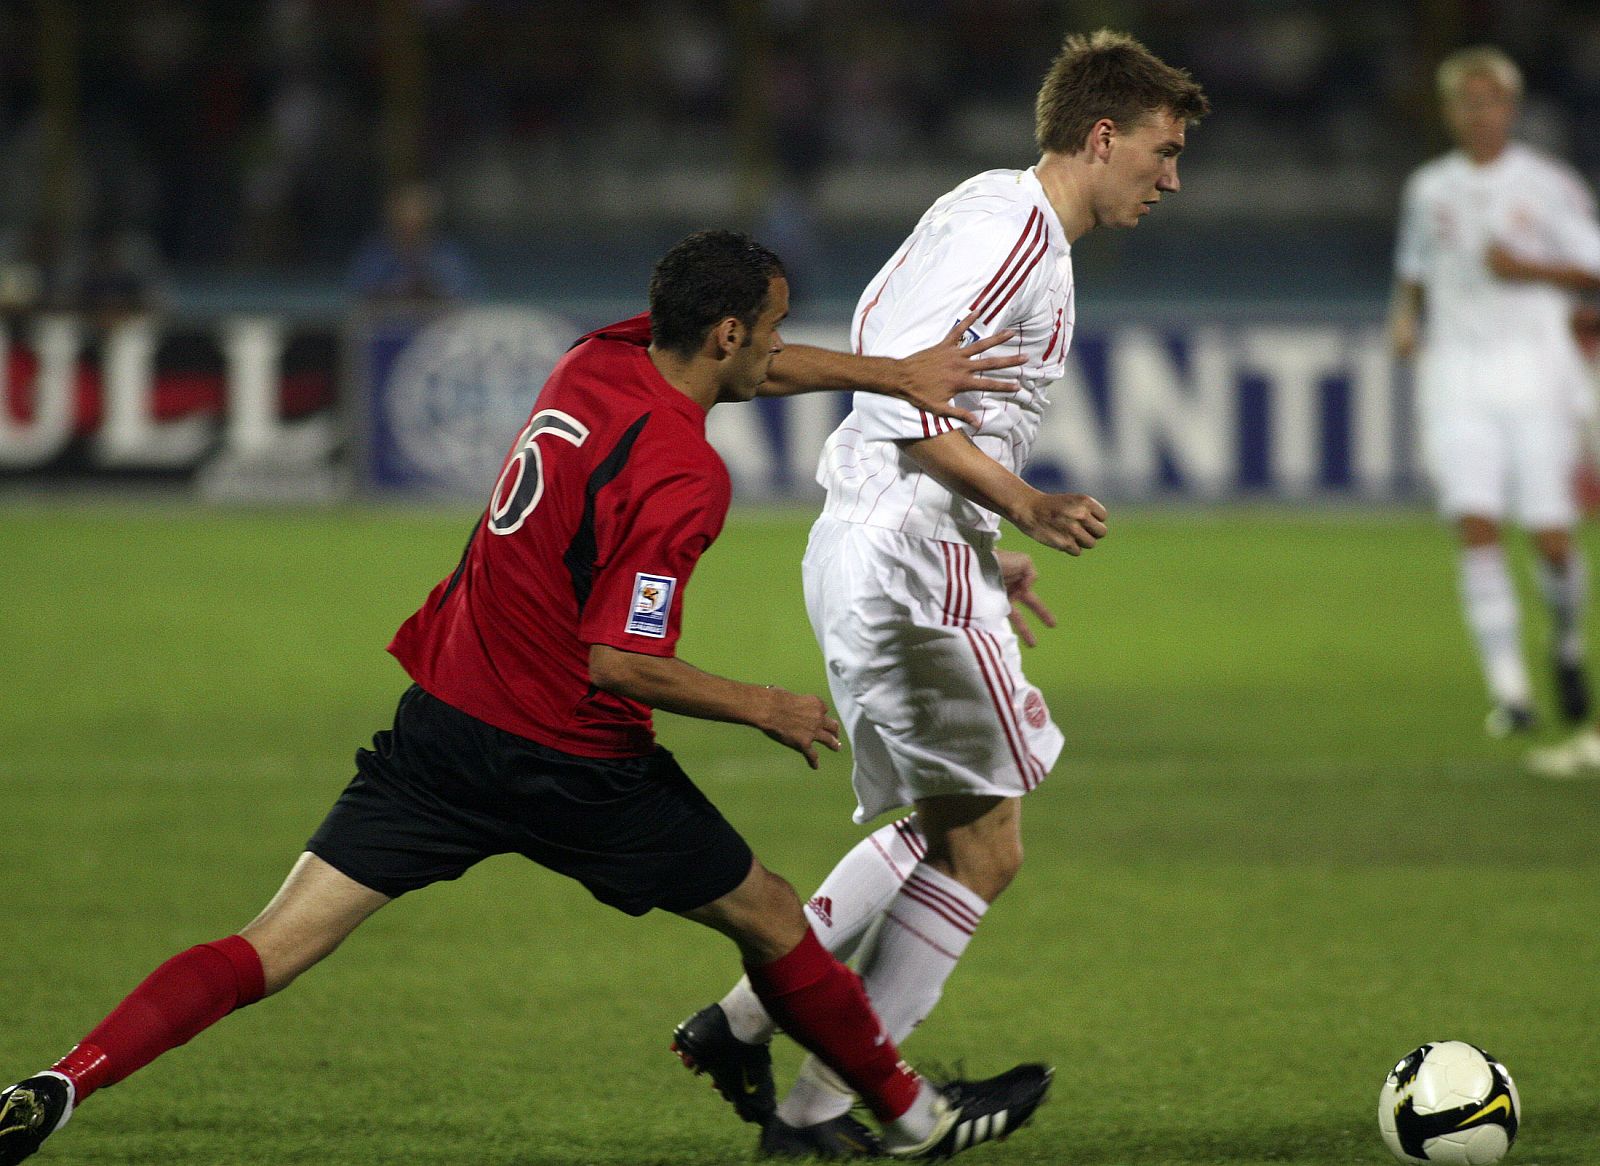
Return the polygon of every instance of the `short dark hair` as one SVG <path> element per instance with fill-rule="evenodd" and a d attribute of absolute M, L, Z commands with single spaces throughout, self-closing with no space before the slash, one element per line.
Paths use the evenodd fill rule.
<path fill-rule="evenodd" d="M 1072 155 L 1084 148 L 1089 130 L 1099 120 L 1106 117 L 1121 127 L 1130 127 L 1146 117 L 1164 110 L 1190 123 L 1210 112 L 1209 101 L 1187 70 L 1167 65 L 1131 36 L 1104 28 L 1088 35 L 1069 35 L 1047 73 L 1036 100 L 1036 142 L 1042 151 Z"/>
<path fill-rule="evenodd" d="M 710 230 L 694 233 L 671 248 L 655 265 L 648 290 L 653 344 L 683 355 L 692 355 L 702 344 L 709 330 L 719 321 L 731 316 L 752 327 L 766 300 L 771 278 L 786 275 L 779 257 L 744 234 L 727 230 Z"/>

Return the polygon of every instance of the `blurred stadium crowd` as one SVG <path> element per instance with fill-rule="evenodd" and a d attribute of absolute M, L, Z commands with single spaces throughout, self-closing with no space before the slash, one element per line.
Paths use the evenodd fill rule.
<path fill-rule="evenodd" d="M 1600 112 L 1600 7 L 1587 0 L 1344 0 L 1340 3 L 1194 0 L 235 0 L 41 0 L 0 6 L 0 297 L 8 302 L 93 303 L 196 289 L 223 275 L 336 288 L 381 217 L 384 191 L 427 180 L 488 295 L 511 299 L 600 275 L 605 264 L 567 262 L 593 245 L 650 255 L 665 238 L 714 221 L 753 228 L 791 260 L 801 284 L 845 297 L 932 197 L 975 170 L 1031 158 L 1031 94 L 1065 30 L 1121 26 L 1202 79 L 1217 108 L 1184 161 L 1188 188 L 1172 210 L 1200 230 L 1186 252 L 1194 277 L 1255 233 L 1301 249 L 1262 255 L 1283 270 L 1300 258 L 1345 272 L 1353 290 L 1381 293 L 1397 189 L 1406 169 L 1443 144 L 1433 106 L 1431 63 L 1459 44 L 1492 39 L 1521 60 L 1530 84 L 1525 133 L 1600 178 L 1600 137 L 1582 131 Z M 1138 258 L 1144 240 L 1108 244 Z"/>

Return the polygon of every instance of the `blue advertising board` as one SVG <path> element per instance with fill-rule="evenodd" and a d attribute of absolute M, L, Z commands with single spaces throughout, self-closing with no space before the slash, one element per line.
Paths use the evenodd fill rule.
<path fill-rule="evenodd" d="M 1079 324 L 1065 375 L 1055 386 L 1027 475 L 1042 488 L 1082 490 L 1119 498 L 1346 497 L 1378 500 L 1411 497 L 1419 489 L 1408 384 L 1389 357 L 1378 320 L 1276 318 L 1263 314 L 1188 317 L 1135 325 Z M 522 308 L 370 321 L 358 335 L 357 374 L 366 485 L 375 492 L 484 497 L 550 369 L 583 330 L 601 323 Z M 737 497 L 746 501 L 814 498 L 812 475 L 821 443 L 850 407 L 845 394 L 815 394 L 715 409 L 707 429 L 734 476 Z M 788 342 L 844 347 L 848 324 L 785 328 Z"/>

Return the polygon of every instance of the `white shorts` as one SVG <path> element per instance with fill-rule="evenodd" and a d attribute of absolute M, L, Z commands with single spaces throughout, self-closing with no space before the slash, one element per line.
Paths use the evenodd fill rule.
<path fill-rule="evenodd" d="M 924 797 L 958 794 L 1019 796 L 1038 786 L 1058 757 L 1065 742 L 1039 692 L 1023 676 L 1018 641 L 1007 620 L 1009 605 L 992 548 L 904 535 L 888 529 L 841 521 L 825 513 L 814 523 L 802 568 L 808 613 L 828 666 L 831 695 L 853 749 L 857 823 Z"/>
<path fill-rule="evenodd" d="M 1581 450 L 1581 426 L 1567 390 L 1555 371 L 1492 351 L 1488 353 L 1430 354 L 1420 366 L 1421 439 L 1424 463 L 1435 486 L 1441 512 L 1448 518 L 1476 515 L 1499 520 L 1510 518 L 1528 530 L 1571 528 L 1578 518 L 1573 481 Z"/>

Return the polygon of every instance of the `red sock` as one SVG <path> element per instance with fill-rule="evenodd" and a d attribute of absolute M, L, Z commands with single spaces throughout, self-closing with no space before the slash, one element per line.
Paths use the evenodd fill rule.
<path fill-rule="evenodd" d="M 837 961 L 808 929 L 804 939 L 788 954 L 764 966 L 745 966 L 753 988 L 773 1019 L 796 1041 L 824 1061 L 860 1095 L 879 1120 L 890 1121 L 907 1112 L 919 1094 L 922 1080 L 900 1057 L 871 1006 L 858 975 Z"/>
<path fill-rule="evenodd" d="M 157 968 L 66 1056 L 51 1067 L 73 1082 L 77 1104 L 98 1089 L 115 1084 L 165 1052 L 183 1044 L 230 1012 L 259 1000 L 264 994 L 264 974 L 259 955 L 246 939 L 235 935 L 183 951 Z"/>

